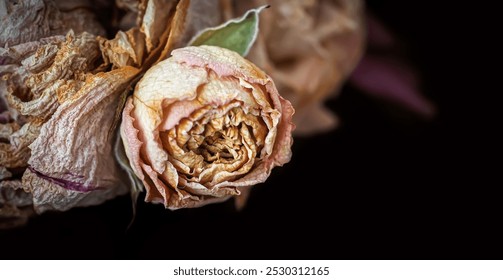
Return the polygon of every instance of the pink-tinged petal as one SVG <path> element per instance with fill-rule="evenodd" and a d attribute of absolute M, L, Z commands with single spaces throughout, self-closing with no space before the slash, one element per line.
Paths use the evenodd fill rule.
<path fill-rule="evenodd" d="M 181 63 L 185 63 L 191 66 L 206 67 L 216 72 L 220 76 L 232 76 L 243 79 L 250 82 L 265 84 L 264 82 L 268 79 L 267 75 L 261 70 L 253 64 L 247 61 L 243 62 L 243 58 L 237 53 L 230 51 L 222 51 L 222 48 L 207 46 L 201 46 L 197 47 L 189 47 L 173 50 L 172 55 L 174 60 Z M 202 48 L 205 51 L 201 51 Z"/>
<path fill-rule="evenodd" d="M 412 69 L 407 66 L 387 58 L 377 57 L 378 56 L 366 55 L 351 76 L 350 80 L 356 87 L 372 96 L 383 99 L 404 107 L 418 114 L 428 118 L 432 117 L 435 112 L 435 106 L 422 95 L 415 80 L 415 76 Z"/>
<path fill-rule="evenodd" d="M 167 205 L 171 198 L 174 194 L 170 191 L 168 186 L 167 186 L 158 178 L 159 174 L 154 171 L 149 165 L 141 163 L 142 167 L 142 168 L 148 176 L 149 180 L 143 180 L 147 191 L 148 197 L 152 196 L 151 195 L 150 192 L 155 192 L 154 189 L 160 194 L 163 199 L 162 204 Z"/>
<path fill-rule="evenodd" d="M 139 137 L 144 144 L 142 148 L 146 163 L 150 164 L 155 171 L 159 173 L 163 173 L 166 167 L 167 155 L 163 149 L 160 140 L 159 131 L 162 127 L 163 117 L 163 108 L 168 106 L 175 101 L 186 100 L 191 100 L 195 98 L 199 86 L 207 81 L 207 72 L 203 69 L 194 69 L 185 65 L 174 63 L 168 60 L 157 64 L 148 70 L 136 86 L 133 98 L 133 104 L 135 107 L 133 114 L 136 120 L 136 126 L 141 132 Z M 178 115 L 174 115 L 173 118 L 177 119 Z"/>
<path fill-rule="evenodd" d="M 295 111 L 293 107 L 290 102 L 286 100 L 279 96 L 282 111 L 281 120 L 278 126 L 277 137 L 274 149 L 273 150 L 274 152 L 272 156 L 275 166 L 281 166 L 290 161 L 292 155 L 290 147 L 292 146 L 293 142 L 292 132 L 294 131 L 295 127 L 292 121 L 292 118 Z"/>
<path fill-rule="evenodd" d="M 131 97 L 129 97 L 126 102 L 125 108 L 124 108 L 122 116 L 122 123 L 120 129 L 120 134 L 123 141 L 125 151 L 130 163 L 132 169 L 138 177 L 142 180 L 144 180 L 144 176 L 140 164 L 143 162 L 140 157 L 140 151 L 142 143 L 140 142 L 138 134 L 139 134 L 139 130 L 134 127 L 135 120 L 131 115 L 134 108 Z"/>
<path fill-rule="evenodd" d="M 163 109 L 163 115 L 167 116 L 163 121 L 161 125 L 161 130 L 168 130 L 172 128 L 177 124 L 178 124 L 181 119 L 189 117 L 196 109 L 201 107 L 201 104 L 196 100 L 187 100 L 168 105 L 167 107 Z"/>

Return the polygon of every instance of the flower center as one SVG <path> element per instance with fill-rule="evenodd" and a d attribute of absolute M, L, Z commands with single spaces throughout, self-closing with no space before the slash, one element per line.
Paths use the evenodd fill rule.
<path fill-rule="evenodd" d="M 173 128 L 165 132 L 161 132 L 161 139 L 169 155 L 169 160 L 186 180 L 196 182 L 214 184 L 232 178 L 236 178 L 248 172 L 260 158 L 260 152 L 264 146 L 265 140 L 268 130 L 263 120 L 258 116 L 258 112 L 253 113 L 245 111 L 242 106 L 242 102 L 237 101 L 217 107 L 206 106 L 194 112 L 188 117 L 183 119 Z"/>

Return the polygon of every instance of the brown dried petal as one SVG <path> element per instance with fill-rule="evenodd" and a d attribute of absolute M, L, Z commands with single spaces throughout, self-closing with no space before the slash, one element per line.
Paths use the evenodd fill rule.
<path fill-rule="evenodd" d="M 23 191 L 21 182 L 18 180 L 6 180 L 0 182 L 0 189 L 2 190 L 0 193 L 0 205 L 4 205 L 8 204 L 13 205 L 20 207 L 30 206 L 32 203 L 32 199 L 30 194 Z"/>
<path fill-rule="evenodd" d="M 23 43 L 37 41 L 37 40 L 55 35 L 63 35 L 72 30 L 78 34 L 84 31 L 89 31 L 96 35 L 104 35 L 104 30 L 97 22 L 91 11 L 83 7 L 76 9 L 71 9 L 61 12 L 53 1 L 47 0 L 22 0 L 18 1 L 0 0 L 0 20 L 2 24 L 0 31 L 0 47 L 12 46 Z M 67 2 L 69 1 L 58 1 L 58 4 Z M 78 1 L 78 3 L 83 3 L 83 1 Z"/>
<path fill-rule="evenodd" d="M 33 103 L 37 103 L 34 99 L 42 98 L 40 102 L 47 104 L 55 101 L 49 96 L 40 97 L 40 92 L 32 91 L 25 85 L 25 81 L 31 77 L 49 67 L 53 61 L 58 51 L 58 47 L 66 38 L 62 36 L 55 36 L 53 37 L 45 38 L 35 42 L 26 43 L 8 48 L 0 48 L 0 58 L 4 64 L 0 64 L 0 102 L 3 106 L 2 110 L 4 115 L 3 123 L 14 121 L 20 124 L 24 123 L 24 118 L 22 115 L 24 101 L 28 103 L 27 107 L 32 107 Z M 35 109 L 35 114 L 40 115 L 44 115 L 52 106 L 42 105 L 40 112 Z"/>
<path fill-rule="evenodd" d="M 127 66 L 132 66 L 139 67 L 143 62 L 145 58 L 145 35 L 135 28 L 126 32 L 120 31 L 116 34 L 115 38 L 111 40 L 100 38 L 100 48 L 104 58 L 106 65 L 111 64 L 113 65 L 115 69 Z"/>
<path fill-rule="evenodd" d="M 146 46 L 147 52 L 151 52 L 154 48 L 159 45 L 160 38 L 165 31 L 166 33 L 166 26 L 168 25 L 171 14 L 167 12 L 175 5 L 175 1 L 165 0 L 152 0 L 147 2 L 147 4 L 140 30 L 145 36 Z"/>
<path fill-rule="evenodd" d="M 95 68 L 96 61 L 100 56 L 98 45 L 93 35 L 85 33 L 75 36 L 70 32 L 66 37 L 66 41 L 53 42 L 39 46 L 33 53 L 19 61 L 14 62 L 9 66 L 14 66 L 15 72 L 6 74 L 7 70 L 2 73 L 7 80 L 7 99 L 11 107 L 17 109 L 22 115 L 35 117 L 41 120 L 45 120 L 50 117 L 60 103 L 71 97 L 71 93 L 78 89 L 85 78 L 85 73 Z M 17 47 L 22 48 L 24 44 Z"/>
<path fill-rule="evenodd" d="M 104 57 L 105 64 L 111 63 L 116 68 L 127 66 L 134 66 L 145 70 L 158 60 L 161 53 L 173 31 L 171 21 L 177 14 L 187 12 L 182 7 L 188 0 L 179 1 L 178 6 L 174 0 L 152 0 L 140 2 L 138 7 L 139 21 L 139 27 L 135 27 L 125 32 L 119 30 L 114 39 L 108 40 L 104 38 L 100 38 L 100 47 Z M 175 14 L 175 6 L 177 8 Z"/>
<path fill-rule="evenodd" d="M 38 135 L 40 127 L 34 123 L 27 123 L 7 137 L 0 137 L 4 141 L 0 143 L 0 166 L 12 169 L 16 168 L 25 167 L 28 165 L 28 160 L 30 156 L 30 150 L 28 146 L 35 140 Z M 9 124 L 11 126 L 15 126 L 17 125 Z"/>

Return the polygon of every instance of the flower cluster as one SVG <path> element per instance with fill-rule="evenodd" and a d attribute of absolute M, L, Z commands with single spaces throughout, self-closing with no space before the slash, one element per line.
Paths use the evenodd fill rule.
<path fill-rule="evenodd" d="M 335 126 L 334 115 L 322 107 L 323 100 L 334 94 L 356 65 L 363 51 L 362 1 L 339 0 L 329 1 L 258 1 L 146 0 L 89 1 L 85 0 L 22 0 L 0 4 L 0 18 L 4 27 L 0 32 L 0 217 L 0 228 L 21 225 L 32 215 L 51 210 L 65 211 L 74 207 L 96 205 L 119 195 L 145 190 L 146 202 L 159 203 L 170 209 L 199 206 L 236 197 L 244 198 L 251 187 L 266 180 L 274 167 L 283 165 L 291 160 L 292 132 L 306 135 Z"/>

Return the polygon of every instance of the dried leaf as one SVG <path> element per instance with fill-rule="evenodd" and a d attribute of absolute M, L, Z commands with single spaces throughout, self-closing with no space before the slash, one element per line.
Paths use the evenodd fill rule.
<path fill-rule="evenodd" d="M 267 4 L 258 8 L 249 10 L 240 18 L 230 20 L 219 26 L 205 29 L 199 32 L 189 43 L 189 45 L 194 46 L 206 45 L 223 47 L 234 51 L 243 56 L 247 55 L 256 38 L 257 39 L 259 19 L 258 14 L 264 9 L 269 7 Z"/>

